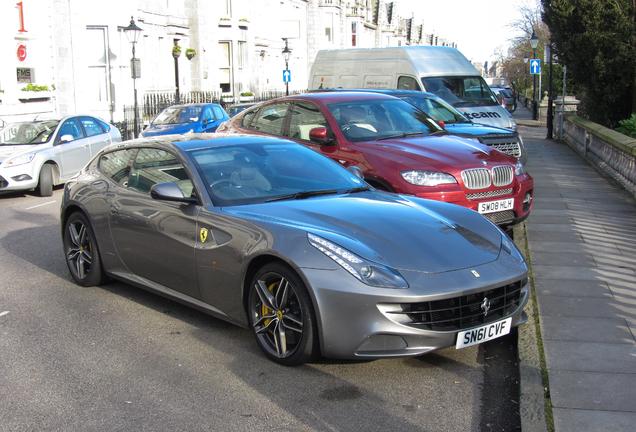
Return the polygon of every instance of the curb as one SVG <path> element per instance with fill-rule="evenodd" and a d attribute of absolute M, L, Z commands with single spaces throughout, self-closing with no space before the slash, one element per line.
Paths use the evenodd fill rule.
<path fill-rule="evenodd" d="M 518 327 L 518 349 L 520 380 L 520 397 L 519 406 L 522 431 L 527 432 L 547 432 L 547 426 L 545 415 L 545 406 L 540 356 L 537 338 L 537 330 L 534 309 L 534 300 L 531 294 L 524 309 L 528 317 L 527 323 Z M 513 226 L 514 240 L 516 245 L 527 259 L 527 240 L 524 223 Z"/>

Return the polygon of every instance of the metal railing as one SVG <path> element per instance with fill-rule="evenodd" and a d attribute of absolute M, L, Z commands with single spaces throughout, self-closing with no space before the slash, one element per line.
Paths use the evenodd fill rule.
<path fill-rule="evenodd" d="M 233 96 L 229 97 L 219 92 L 192 91 L 180 95 L 178 100 L 175 93 L 152 93 L 144 95 L 142 102 L 138 104 L 138 111 L 139 133 L 164 109 L 170 106 L 179 104 L 202 103 L 219 103 L 225 110 L 234 103 L 247 102 L 257 103 L 285 96 L 285 91 L 267 91 L 251 96 Z M 134 106 L 124 106 L 123 110 L 124 116 L 124 120 L 120 122 L 115 122 L 114 125 L 120 130 L 123 140 L 134 139 Z M 290 92 L 290 94 L 301 94 L 306 92 L 304 90 Z"/>

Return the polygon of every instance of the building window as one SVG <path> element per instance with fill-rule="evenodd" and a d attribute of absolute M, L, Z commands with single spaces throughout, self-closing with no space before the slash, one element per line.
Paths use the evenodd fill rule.
<path fill-rule="evenodd" d="M 327 27 L 326 29 L 325 27 L 325 33 L 328 42 L 331 42 L 331 28 Z"/>
<path fill-rule="evenodd" d="M 219 81 L 220 87 L 222 92 L 226 93 L 231 92 L 231 51 L 230 42 L 219 42 L 219 50 L 220 54 L 218 59 L 219 69 Z"/>
<path fill-rule="evenodd" d="M 91 85 L 85 86 L 90 95 L 90 99 L 94 102 L 106 103 L 110 101 L 109 80 L 109 69 L 108 64 L 109 64 L 107 40 L 105 27 L 88 27 L 86 35 L 86 45 L 91 48 L 85 52 L 89 53 L 88 62 L 88 74 Z"/>
<path fill-rule="evenodd" d="M 242 68 L 246 67 L 247 60 L 246 47 L 246 42 L 244 41 L 239 41 L 238 44 L 238 68 Z"/>
<path fill-rule="evenodd" d="M 356 22 L 352 22 L 352 46 L 355 47 L 356 45 L 356 38 L 357 28 L 357 24 Z"/>

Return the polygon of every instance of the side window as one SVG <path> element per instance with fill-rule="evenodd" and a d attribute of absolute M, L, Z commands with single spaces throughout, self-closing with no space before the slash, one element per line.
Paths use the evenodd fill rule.
<path fill-rule="evenodd" d="M 72 118 L 65 121 L 61 127 L 58 133 L 57 139 L 58 143 L 63 135 L 71 135 L 74 140 L 82 138 L 84 136 L 82 131 L 76 118 Z"/>
<path fill-rule="evenodd" d="M 417 81 L 413 77 L 405 76 L 401 76 L 398 78 L 397 89 L 400 90 L 420 90 L 420 88 Z"/>
<path fill-rule="evenodd" d="M 210 107 L 207 107 L 203 109 L 202 122 L 205 122 L 206 120 L 210 120 L 214 121 L 214 117 L 212 113 L 212 111 Z"/>
<path fill-rule="evenodd" d="M 87 117 L 80 117 L 79 119 L 88 137 L 104 133 L 99 124 L 93 118 Z"/>
<path fill-rule="evenodd" d="M 222 110 L 224 109 L 218 106 L 213 106 L 212 109 L 214 110 L 214 114 L 217 120 L 219 120 L 227 117 L 226 113 Z"/>
<path fill-rule="evenodd" d="M 292 112 L 289 133 L 290 138 L 309 141 L 309 131 L 314 128 L 321 127 L 327 127 L 328 124 L 326 119 L 320 109 L 315 104 L 304 102 L 300 102 L 295 104 Z"/>
<path fill-rule="evenodd" d="M 241 126 L 246 128 L 250 128 L 250 123 L 255 116 L 255 115 L 258 111 L 258 109 L 254 109 L 249 111 L 245 114 L 241 120 Z"/>
<path fill-rule="evenodd" d="M 174 155 L 165 151 L 154 148 L 140 148 L 138 153 L 132 166 L 128 187 L 134 189 L 144 192 L 149 193 L 151 187 L 155 184 L 166 182 L 174 182 L 180 187 L 185 197 L 192 197 L 193 189 L 193 185 L 184 167 Z"/>
<path fill-rule="evenodd" d="M 104 132 L 109 132 L 111 128 L 107 123 L 99 119 L 95 119 L 99 124 Z"/>
<path fill-rule="evenodd" d="M 260 132 L 276 135 L 282 135 L 282 130 L 289 103 L 272 103 L 274 104 L 269 104 L 261 108 L 257 117 L 250 128 Z"/>
<path fill-rule="evenodd" d="M 136 149 L 128 149 L 106 153 L 100 157 L 98 170 L 104 175 L 109 178 L 120 186 L 127 187 L 130 175 L 132 165 L 138 150 Z"/>

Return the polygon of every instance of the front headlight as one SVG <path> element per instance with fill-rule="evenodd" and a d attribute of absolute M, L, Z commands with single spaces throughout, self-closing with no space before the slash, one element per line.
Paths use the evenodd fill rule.
<path fill-rule="evenodd" d="M 458 182 L 452 175 L 443 172 L 427 171 L 406 171 L 400 173 L 404 180 L 411 184 L 422 186 L 435 186 L 443 184 L 453 184 Z"/>
<path fill-rule="evenodd" d="M 513 118 L 515 117 L 510 116 L 510 129 L 513 129 L 511 130 L 516 131 L 517 129 L 517 124 L 515 119 Z"/>
<path fill-rule="evenodd" d="M 344 269 L 361 282 L 371 286 L 389 288 L 408 288 L 408 284 L 398 272 L 385 266 L 365 259 L 321 237 L 308 233 L 308 240 L 310 244 L 322 252 L 337 263 Z"/>
<path fill-rule="evenodd" d="M 18 156 L 14 158 L 10 159 L 3 164 L 6 166 L 16 166 L 25 164 L 30 163 L 33 159 L 35 155 L 35 154 L 31 153 L 33 154 L 27 154 Z"/>
<path fill-rule="evenodd" d="M 515 165 L 515 175 L 518 176 L 522 175 L 526 173 L 525 167 L 521 161 L 519 160 L 518 159 Z"/>
<path fill-rule="evenodd" d="M 501 249 L 508 253 L 510 255 L 515 258 L 520 262 L 524 262 L 524 257 L 516 246 L 505 233 L 502 232 L 502 240 Z"/>

